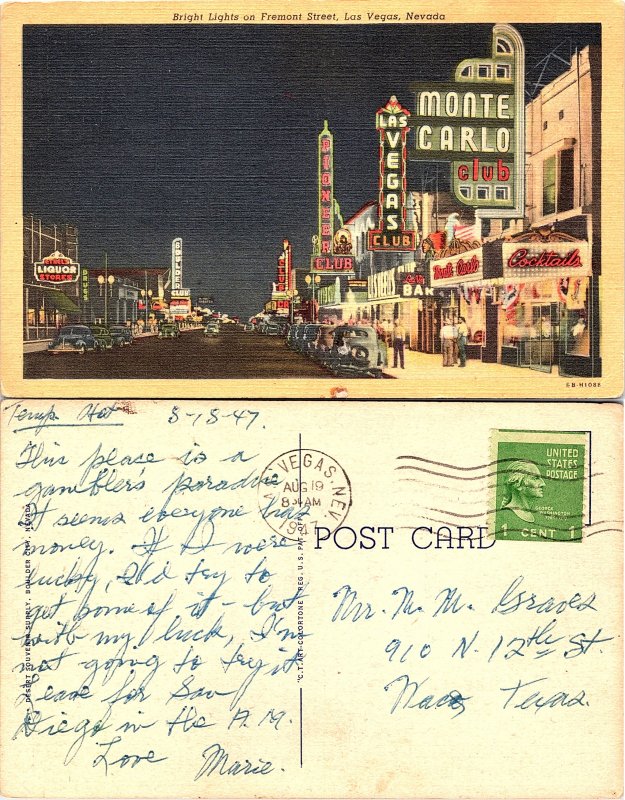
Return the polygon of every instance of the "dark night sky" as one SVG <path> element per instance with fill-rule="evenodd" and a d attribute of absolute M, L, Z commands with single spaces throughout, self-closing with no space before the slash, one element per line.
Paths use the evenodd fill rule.
<path fill-rule="evenodd" d="M 394 93 L 410 109 L 412 98 L 408 88 L 413 81 L 446 81 L 461 58 L 489 55 L 492 25 L 251 26 L 209 25 L 154 26 L 27 26 L 24 30 L 24 211 L 51 223 L 71 222 L 79 227 L 81 264 L 97 268 L 108 250 L 110 265 L 170 265 L 172 238 L 182 236 L 184 249 L 183 282 L 196 294 L 201 290 L 213 293 L 221 310 L 248 316 L 260 309 L 270 290 L 283 237 L 292 240 L 296 266 L 306 266 L 316 222 L 317 135 L 327 117 L 335 138 L 335 190 L 345 219 L 377 194 L 377 137 L 374 112 Z M 515 25 L 525 40 L 527 75 L 536 77 L 536 64 L 552 49 L 569 38 L 578 46 L 601 42 L 599 25 Z M 414 164 L 409 167 L 409 188 L 419 188 Z M 562 62 L 552 76 L 566 69 Z M 568 59 L 568 43 L 561 53 Z"/>

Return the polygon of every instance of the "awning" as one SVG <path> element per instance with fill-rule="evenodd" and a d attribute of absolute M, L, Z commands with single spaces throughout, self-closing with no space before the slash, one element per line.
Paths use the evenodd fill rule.
<path fill-rule="evenodd" d="M 42 291 L 44 300 L 49 303 L 55 308 L 62 313 L 70 314 L 73 313 L 80 313 L 80 308 L 66 295 L 63 292 L 51 289 L 45 288 L 40 291 Z"/>

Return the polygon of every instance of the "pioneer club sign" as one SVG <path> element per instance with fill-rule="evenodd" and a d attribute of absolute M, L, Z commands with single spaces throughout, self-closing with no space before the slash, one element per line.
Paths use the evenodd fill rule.
<path fill-rule="evenodd" d="M 323 129 L 318 137 L 318 234 L 313 237 L 314 242 L 313 253 L 311 260 L 311 273 L 335 273 L 348 274 L 354 272 L 354 260 L 351 255 L 340 253 L 335 254 L 335 210 L 333 156 L 333 135 L 328 126 L 329 121 L 325 120 Z"/>

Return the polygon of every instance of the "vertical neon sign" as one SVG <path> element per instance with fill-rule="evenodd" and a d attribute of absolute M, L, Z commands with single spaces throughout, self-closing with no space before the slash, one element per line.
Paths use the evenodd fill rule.
<path fill-rule="evenodd" d="M 332 251 L 334 231 L 334 196 L 333 173 L 333 134 L 328 130 L 328 120 L 324 120 L 324 130 L 319 134 L 318 159 L 319 189 L 319 238 L 321 255 L 331 255 Z"/>
<path fill-rule="evenodd" d="M 380 108 L 376 115 L 376 127 L 380 134 L 379 152 L 378 228 L 368 232 L 368 250 L 409 251 L 415 250 L 415 231 L 406 229 L 406 158 L 409 111 L 402 106 L 393 94 L 384 107 Z"/>

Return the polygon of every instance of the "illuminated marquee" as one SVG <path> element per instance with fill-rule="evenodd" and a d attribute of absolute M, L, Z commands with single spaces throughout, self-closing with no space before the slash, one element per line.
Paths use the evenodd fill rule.
<path fill-rule="evenodd" d="M 172 265 L 171 269 L 172 273 L 172 292 L 182 288 L 182 238 L 175 238 L 172 242 Z"/>
<path fill-rule="evenodd" d="M 313 237 L 313 253 L 311 257 L 311 273 L 354 273 L 354 261 L 351 255 L 351 235 L 347 229 L 342 227 L 335 233 L 335 222 L 336 206 L 334 194 L 333 159 L 333 136 L 325 119 L 323 128 L 318 138 L 318 234 Z"/>
<path fill-rule="evenodd" d="M 46 284 L 53 284 L 77 282 L 80 274 L 80 265 L 76 262 L 74 262 L 59 251 L 55 251 L 41 261 L 34 263 L 34 277 L 38 282 Z"/>
<path fill-rule="evenodd" d="M 507 279 L 518 279 L 545 278 L 565 276 L 591 276 L 592 270 L 589 242 L 581 241 L 571 241 L 542 243 L 517 241 L 519 242 L 506 242 L 502 244 L 503 276 Z"/>
<path fill-rule="evenodd" d="M 313 256 L 311 262 L 311 271 L 316 272 L 339 272 L 343 274 L 354 272 L 354 259 L 350 256 L 332 256 L 328 257 L 320 256 Z"/>
<path fill-rule="evenodd" d="M 293 288 L 292 251 L 292 247 L 288 239 L 283 239 L 283 248 L 277 260 L 276 279 L 273 285 L 272 294 L 272 299 L 285 298 Z"/>
<path fill-rule="evenodd" d="M 416 243 L 415 231 L 406 229 L 406 155 L 409 111 L 402 107 L 395 96 L 391 96 L 386 105 L 378 110 L 376 117 L 376 127 L 380 134 L 379 156 L 378 228 L 368 232 L 368 249 L 375 251 L 411 251 L 415 249 Z"/>
<path fill-rule="evenodd" d="M 334 223 L 334 196 L 333 173 L 333 134 L 329 131 L 327 120 L 324 120 L 324 130 L 319 134 L 318 156 L 319 194 L 319 222 L 318 227 L 320 247 L 320 254 L 331 254 L 333 249 Z"/>
<path fill-rule="evenodd" d="M 479 248 L 452 257 L 430 261 L 430 286 L 434 287 L 456 285 L 474 282 L 483 280 L 483 249 Z"/>
<path fill-rule="evenodd" d="M 415 158 L 450 160 L 453 193 L 458 201 L 476 209 L 476 218 L 519 218 L 524 216 L 525 151 L 524 136 L 524 44 L 517 31 L 509 25 L 494 25 L 491 53 L 489 57 L 464 59 L 455 69 L 454 83 L 434 85 L 415 84 L 416 104 L 412 125 L 414 129 Z"/>
<path fill-rule="evenodd" d="M 178 295 L 172 295 L 169 302 L 169 309 L 170 315 L 176 318 L 185 317 L 191 314 L 191 297 Z M 151 305 L 152 310 L 160 310 L 161 304 L 157 301 Z M 156 303 L 158 303 L 158 308 L 155 308 Z"/>

